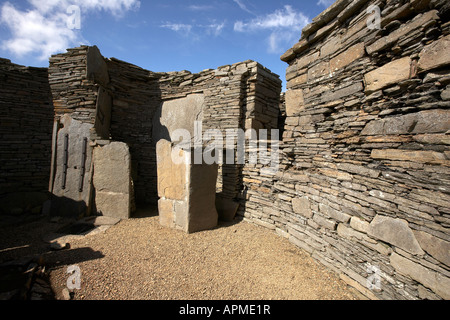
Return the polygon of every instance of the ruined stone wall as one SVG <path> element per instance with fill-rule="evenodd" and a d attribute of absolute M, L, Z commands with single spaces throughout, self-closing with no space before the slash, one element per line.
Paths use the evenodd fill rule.
<path fill-rule="evenodd" d="M 212 129 L 220 130 L 224 136 L 227 129 L 261 129 L 278 127 L 279 97 L 281 89 L 281 81 L 278 76 L 256 62 L 250 60 L 232 65 L 223 66 L 215 70 L 209 69 L 196 74 L 186 71 L 162 73 L 155 73 L 114 58 L 109 59 L 102 57 L 97 47 L 83 47 L 71 49 L 66 53 L 53 56 L 50 60 L 50 80 L 55 106 L 56 119 L 58 120 L 64 115 L 83 123 L 92 125 L 90 140 L 94 145 L 96 141 L 107 140 L 126 142 L 130 148 L 134 188 L 137 202 L 157 204 L 158 198 L 157 188 L 156 143 L 162 136 L 169 139 L 167 130 L 161 123 L 161 108 L 165 102 L 180 101 L 190 95 L 197 94 L 205 96 L 199 120 L 203 123 L 202 132 Z M 241 167 L 235 165 L 227 166 L 221 166 L 217 190 L 223 198 L 232 200 L 236 198 L 241 187 L 242 181 Z M 109 131 L 99 124 L 103 114 L 102 107 L 109 100 L 102 97 L 110 97 L 110 111 Z M 102 136 L 98 135 L 100 131 L 105 132 Z M 182 105 L 186 110 L 190 107 Z"/>
<path fill-rule="evenodd" d="M 153 118 L 158 108 L 161 104 L 161 95 L 158 83 L 159 75 L 125 62 L 113 58 L 106 59 L 110 76 L 113 101 L 112 105 L 111 136 L 112 140 L 128 143 L 130 149 L 135 194 L 137 203 L 157 203 L 156 144 L 152 137 L 153 123 Z"/>
<path fill-rule="evenodd" d="M 182 98 L 194 93 L 204 93 L 205 101 L 202 117 L 203 125 L 202 132 L 212 129 L 221 131 L 224 137 L 227 129 L 231 130 L 242 129 L 268 129 L 277 128 L 279 112 L 279 97 L 281 89 L 281 79 L 269 70 L 256 62 L 250 60 L 230 65 L 222 66 L 214 70 L 210 69 L 194 74 L 187 71 L 163 73 L 160 80 L 161 96 L 163 101 Z M 236 199 L 242 185 L 242 167 L 236 164 L 230 165 L 220 165 L 217 187 L 217 191 L 220 197 L 230 200 Z"/>
<path fill-rule="evenodd" d="M 96 104 L 98 93 L 98 87 L 94 81 L 88 78 L 87 71 L 87 54 L 90 47 L 84 46 L 83 47 L 68 49 L 67 53 L 55 55 L 50 58 L 49 75 L 49 81 L 52 93 L 56 120 L 65 114 L 70 114 L 73 119 L 87 123 L 95 124 L 95 116 Z"/>
<path fill-rule="evenodd" d="M 281 169 L 275 176 L 265 175 L 259 166 L 247 165 L 244 170 L 243 214 L 245 218 L 275 231 L 306 251 L 313 257 L 339 274 L 341 278 L 372 299 L 450 299 L 450 150 L 449 143 L 450 117 L 449 102 L 450 78 L 450 27 L 447 1 L 412 0 L 388 1 L 339 0 L 304 29 L 301 40 L 281 58 L 287 62 L 286 123 L 282 146 Z M 367 27 L 374 11 L 366 12 L 370 5 L 379 5 L 381 16 L 381 30 Z"/>
<path fill-rule="evenodd" d="M 46 68 L 35 68 L 16 65 L 5 59 L 0 59 L 0 182 L 0 197 L 8 193 L 27 192 L 47 192 L 50 172 L 51 146 L 53 122 L 53 109 L 50 90 L 48 83 L 48 72 Z M 21 202 L 26 200 L 21 198 Z"/>

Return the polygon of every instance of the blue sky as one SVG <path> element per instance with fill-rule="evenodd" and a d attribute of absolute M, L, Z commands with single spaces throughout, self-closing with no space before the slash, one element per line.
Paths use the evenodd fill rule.
<path fill-rule="evenodd" d="M 52 54 L 63 52 L 68 48 L 82 45 L 97 45 L 105 57 L 113 57 L 132 63 L 149 70 L 157 72 L 188 70 L 195 73 L 207 69 L 251 59 L 259 62 L 279 75 L 283 81 L 287 65 L 279 59 L 282 54 L 299 40 L 302 28 L 334 1 L 332 0 L 306 0 L 302 1 L 284 0 L 171 0 L 167 1 L 127 0 L 22 0 L 18 1 L 0 1 L 0 57 L 7 58 L 18 64 L 40 67 L 48 67 L 48 57 Z"/>

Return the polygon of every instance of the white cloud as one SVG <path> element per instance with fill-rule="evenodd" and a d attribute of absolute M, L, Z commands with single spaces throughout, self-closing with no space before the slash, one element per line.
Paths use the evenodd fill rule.
<path fill-rule="evenodd" d="M 139 9 L 140 5 L 140 1 L 134 0 L 44 0 L 46 1 L 38 0 L 27 0 L 31 5 L 39 11 L 43 13 L 48 13 L 56 11 L 65 11 L 70 5 L 74 5 L 79 6 L 82 10 L 89 11 L 104 11 L 108 12 L 117 17 L 123 16 L 127 11 Z"/>
<path fill-rule="evenodd" d="M 296 31 L 301 30 L 307 24 L 309 20 L 303 13 L 295 11 L 290 5 L 286 5 L 282 10 L 277 10 L 273 13 L 269 14 L 265 16 L 261 16 L 257 17 L 246 23 L 239 21 L 236 22 L 234 27 L 235 31 L 244 32 L 248 31 L 252 31 L 268 29 L 281 29 L 279 28 L 288 29 L 295 29 Z"/>
<path fill-rule="evenodd" d="M 319 0 L 319 3 L 318 1 L 317 5 L 321 5 L 326 7 L 330 7 L 335 1 L 336 0 Z"/>
<path fill-rule="evenodd" d="M 211 5 L 189 5 L 188 8 L 189 10 L 194 11 L 208 11 L 214 9 L 215 7 Z"/>
<path fill-rule="evenodd" d="M 235 22 L 234 29 L 237 32 L 251 32 L 270 31 L 271 33 L 267 40 L 269 45 L 268 50 L 271 53 L 279 53 L 286 49 L 284 46 L 289 45 L 293 45 L 293 42 L 300 37 L 301 31 L 311 20 L 301 12 L 297 11 L 289 5 L 285 5 L 283 9 L 274 12 L 263 16 L 259 16 L 247 22 L 239 21 Z"/>
<path fill-rule="evenodd" d="M 9 2 L 4 3 L 0 9 L 0 23 L 6 26 L 11 31 L 11 38 L 6 40 L 0 45 L 5 49 L 17 57 L 21 57 L 32 54 L 42 61 L 47 60 L 52 54 L 63 52 L 70 47 L 79 45 L 87 42 L 82 38 L 81 30 L 75 29 L 70 27 L 69 22 L 73 16 L 73 12 L 67 10 L 69 7 L 74 5 L 80 8 L 82 14 L 87 12 L 98 11 L 104 11 L 118 18 L 124 15 L 127 11 L 139 8 L 140 2 L 136 0 L 73 0 L 69 1 L 65 0 L 28 0 L 29 6 L 28 10 L 22 12 Z"/>
<path fill-rule="evenodd" d="M 160 27 L 169 29 L 176 32 L 189 33 L 191 32 L 193 26 L 189 24 L 171 23 L 167 23 L 165 24 L 160 26 Z"/>
<path fill-rule="evenodd" d="M 221 22 L 223 23 L 214 23 L 206 26 L 207 32 L 207 34 L 216 36 L 216 37 L 220 35 L 222 32 L 225 26 L 225 22 Z"/>
<path fill-rule="evenodd" d="M 255 15 L 254 12 L 253 12 L 247 8 L 247 7 L 242 0 L 233 0 L 242 10 L 253 15 Z"/>
<path fill-rule="evenodd" d="M 195 24 L 173 23 L 168 22 L 159 26 L 162 28 L 166 28 L 178 33 L 185 37 L 189 37 L 193 40 L 197 41 L 201 39 L 204 35 L 216 37 L 220 35 L 225 27 L 226 22 L 218 23 L 214 20 L 207 24 Z"/>

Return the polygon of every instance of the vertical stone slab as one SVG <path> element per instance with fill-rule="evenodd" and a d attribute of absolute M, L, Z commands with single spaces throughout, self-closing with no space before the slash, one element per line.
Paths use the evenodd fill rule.
<path fill-rule="evenodd" d="M 174 163 L 172 160 L 172 143 L 163 139 L 156 144 L 157 160 L 158 190 L 159 199 L 158 204 L 160 223 L 162 226 L 170 228 L 180 228 L 185 230 L 188 217 L 185 209 L 187 206 L 187 166 L 186 161 L 182 163 Z M 179 156 L 184 157 L 183 150 Z M 175 201 L 177 204 L 175 207 Z"/>
<path fill-rule="evenodd" d="M 123 219 L 129 219 L 131 212 L 131 159 L 129 149 L 125 143 L 117 142 L 111 142 L 110 144 L 102 147 L 96 147 L 94 150 L 94 169 L 93 184 L 95 188 L 95 203 L 98 212 L 105 216 Z"/>
<path fill-rule="evenodd" d="M 87 47 L 86 64 L 86 74 L 89 79 L 103 86 L 109 85 L 110 80 L 107 65 L 97 46 Z"/>
<path fill-rule="evenodd" d="M 304 99 L 303 92 L 300 88 L 296 90 L 288 90 L 286 93 L 286 113 L 288 117 L 294 116 L 300 114 L 304 109 Z"/>
<path fill-rule="evenodd" d="M 66 114 L 60 120 L 61 127 L 57 133 L 56 152 L 56 171 L 53 185 L 52 214 L 63 216 L 67 216 L 82 217 L 90 213 L 91 186 L 92 174 L 91 166 L 92 162 L 92 150 L 88 142 L 93 125 L 72 119 L 71 116 Z"/>
<path fill-rule="evenodd" d="M 112 105 L 112 98 L 109 94 L 104 88 L 100 87 L 98 93 L 96 108 L 96 114 L 94 128 L 95 126 L 95 134 L 102 139 L 109 140 L 110 138 L 110 132 Z"/>
<path fill-rule="evenodd" d="M 205 164 L 192 164 L 189 169 L 189 193 L 188 197 L 189 205 L 189 224 L 187 229 L 189 233 L 211 229 L 217 226 L 218 222 L 218 213 L 216 209 L 216 184 L 218 173 L 218 165 L 216 164 L 209 165 Z"/>
<path fill-rule="evenodd" d="M 174 201 L 172 200 L 166 199 L 162 198 L 164 199 L 159 199 L 158 203 L 159 221 L 162 226 L 170 228 L 175 228 L 176 224 L 175 223 L 175 216 Z"/>
<path fill-rule="evenodd" d="M 170 140 L 173 132 L 179 129 L 183 129 L 188 131 L 191 137 L 194 137 L 194 125 L 195 121 L 201 121 L 203 120 L 204 94 L 191 94 L 183 98 L 165 101 L 157 111 L 153 120 L 153 133 L 152 131 L 153 140 L 157 142 L 162 139 Z"/>
<path fill-rule="evenodd" d="M 192 152 L 182 151 L 176 151 L 181 163 L 175 163 L 172 158 L 172 154 L 173 150 L 171 142 L 164 140 L 160 140 L 157 144 L 158 192 L 160 199 L 158 204 L 160 224 L 166 227 L 182 230 L 187 233 L 191 233 L 211 229 L 218 225 L 218 214 L 215 205 L 216 197 L 216 185 L 218 170 L 218 165 L 194 164 L 194 157 Z"/>

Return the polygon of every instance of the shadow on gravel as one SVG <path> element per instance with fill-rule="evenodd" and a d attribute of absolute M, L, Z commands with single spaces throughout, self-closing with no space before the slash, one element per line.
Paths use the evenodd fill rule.
<path fill-rule="evenodd" d="M 62 236 L 82 235 L 92 230 L 95 226 L 89 223 L 81 223 L 61 217 L 53 217 L 49 215 L 35 215 L 31 218 L 24 214 L 14 219 L 3 219 L 0 224 L 0 300 L 53 300 L 54 296 L 49 280 L 49 273 L 51 269 L 78 264 L 87 261 L 105 258 L 103 253 L 87 247 L 83 248 L 70 249 L 70 237 L 67 242 L 53 241 L 51 234 Z"/>
<path fill-rule="evenodd" d="M 158 209 L 157 205 L 156 205 L 140 204 L 142 205 L 138 205 L 136 210 L 131 216 L 131 218 L 136 219 L 140 219 L 154 217 L 158 216 Z"/>

